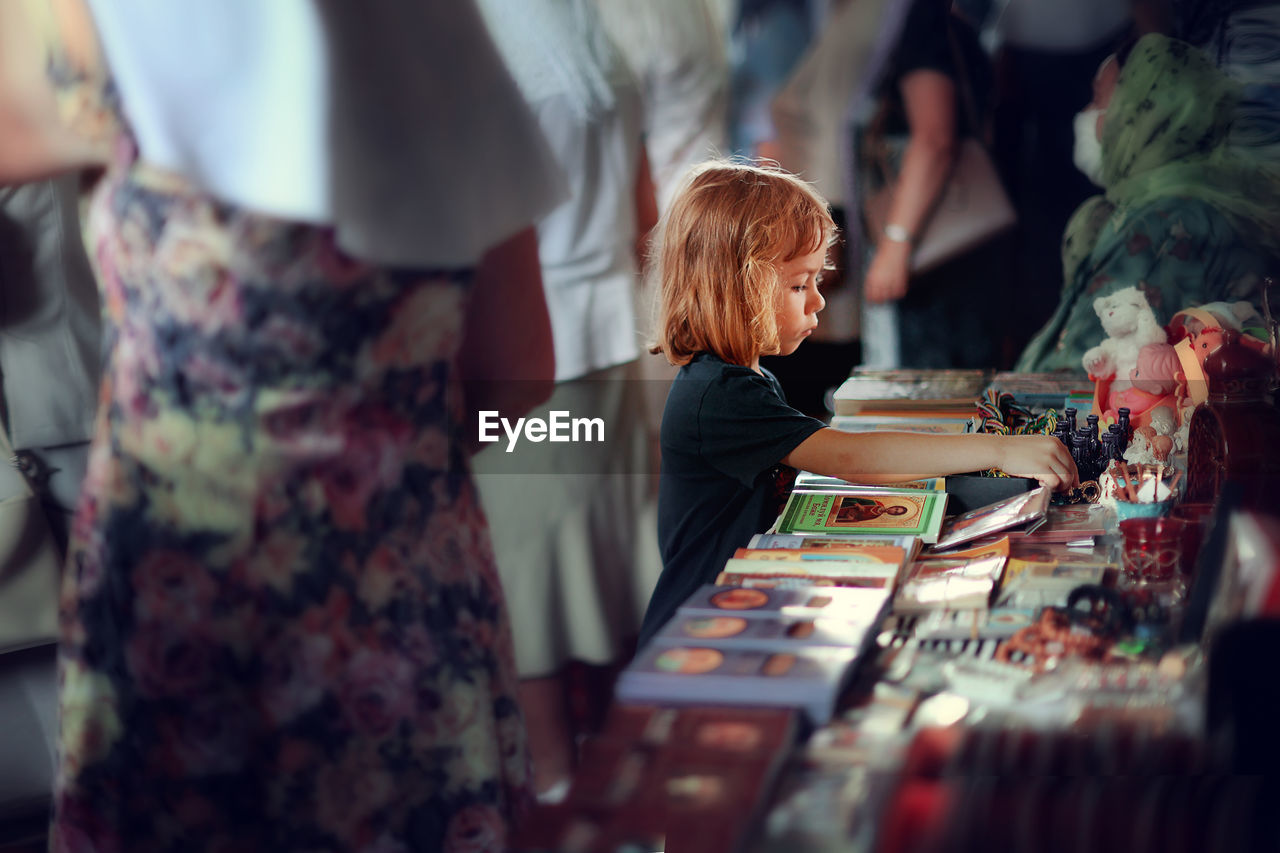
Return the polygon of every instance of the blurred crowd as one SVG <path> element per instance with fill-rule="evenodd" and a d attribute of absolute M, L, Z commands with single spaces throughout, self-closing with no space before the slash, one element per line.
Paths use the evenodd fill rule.
<path fill-rule="evenodd" d="M 645 280 L 649 237 L 689 166 L 714 157 L 768 158 L 816 186 L 843 232 L 829 255 L 819 330 L 793 357 L 766 360 L 798 410 L 826 417 L 828 393 L 855 367 L 1077 369 L 1102 336 L 1092 302 L 1127 286 L 1142 289 L 1161 323 L 1191 303 L 1259 301 L 1280 243 L 1280 3 L 1227 0 L 457 0 L 406 14 L 398 2 L 199 0 L 173 12 L 136 0 L 14 0 L 0 14 L 0 276 L 5 294 L 0 344 L 5 421 L 14 446 L 46 471 L 44 495 L 70 550 L 63 583 L 54 833 L 58 849 L 283 849 L 306 838 L 308 849 L 502 849 L 509 824 L 532 796 L 553 799 L 567 787 L 577 739 L 604 710 L 582 673 L 607 673 L 628 659 L 661 564 L 656 543 L 657 430 L 670 365 L 647 352 L 654 292 Z M 1016 224 L 923 270 L 914 260 L 966 144 L 988 152 L 1016 213 Z M 564 410 L 602 418 L 612 431 L 602 446 L 544 444 L 531 468 L 490 447 L 472 456 L 475 414 L 486 409 L 533 418 Z M 891 193 L 882 222 L 867 215 L 877 190 Z"/>

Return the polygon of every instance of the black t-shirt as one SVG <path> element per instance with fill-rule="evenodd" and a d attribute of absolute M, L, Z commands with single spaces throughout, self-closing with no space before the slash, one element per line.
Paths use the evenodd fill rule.
<path fill-rule="evenodd" d="M 642 644 L 659 629 L 698 586 L 712 582 L 736 549 L 747 545 L 750 537 L 769 528 L 781 510 L 797 472 L 779 461 L 825 424 L 788 406 L 780 382 L 765 369 L 761 375 L 746 367 L 730 364 L 711 354 L 701 353 L 679 371 L 669 391 L 661 428 L 661 472 L 658 513 L 659 539 L 664 567 L 649 604 L 640 635 Z"/>
<path fill-rule="evenodd" d="M 900 38 L 878 88 L 878 94 L 887 104 L 889 109 L 884 132 L 890 134 L 906 133 L 908 129 L 900 86 L 903 78 L 914 71 L 934 70 L 950 78 L 957 85 L 956 100 L 957 138 L 972 134 L 966 103 L 960 88 L 963 84 L 962 73 L 969 83 L 980 119 L 987 114 L 992 86 L 992 74 L 990 64 L 972 27 L 948 12 L 949 3 L 938 0 L 914 0 L 903 26 Z M 960 52 L 964 68 L 958 68 L 952 36 Z"/>

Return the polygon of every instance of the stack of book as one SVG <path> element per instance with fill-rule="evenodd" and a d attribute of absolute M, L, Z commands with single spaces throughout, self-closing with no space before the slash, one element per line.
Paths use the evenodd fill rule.
<path fill-rule="evenodd" d="M 868 538 L 861 540 L 849 539 L 829 542 L 820 547 L 782 547 L 738 549 L 726 563 L 717 579 L 717 583 L 725 585 L 763 587 L 812 586 L 836 586 L 872 588 L 892 592 L 904 567 L 918 548 L 917 544 L 899 544 L 899 538 L 881 543 Z"/>
<path fill-rule="evenodd" d="M 966 407 L 949 414 L 945 412 L 935 412 L 927 416 L 885 415 L 835 415 L 829 425 L 834 429 L 854 433 L 889 431 L 937 434 L 963 434 L 972 431 L 974 426 L 972 407 Z"/>
<path fill-rule="evenodd" d="M 678 610 L 679 617 L 700 618 L 735 617 L 767 624 L 787 624 L 808 622 L 843 623 L 857 633 L 854 643 L 840 642 L 835 645 L 856 645 L 863 640 L 862 634 L 878 623 L 890 596 L 885 591 L 869 589 L 827 588 L 776 588 L 754 589 L 707 585 L 695 591 Z M 754 643 L 755 647 L 770 650 L 784 650 L 793 642 L 790 638 L 771 641 L 761 640 Z"/>
<path fill-rule="evenodd" d="M 884 614 L 890 595 L 885 589 L 764 589 L 708 585 L 697 590 L 618 678 L 616 698 L 623 703 L 694 705 L 718 704 L 801 709 L 817 725 L 829 720 L 855 663 L 863 657 Z"/>
<path fill-rule="evenodd" d="M 875 370 L 858 368 L 834 392 L 835 415 L 856 415 L 934 417 L 952 417 L 960 413 L 968 417 L 975 413 L 976 403 L 988 383 L 990 373 L 979 370 Z"/>
<path fill-rule="evenodd" d="M 991 378 L 988 388 L 1013 395 L 1017 402 L 1032 409 L 1053 409 L 1061 411 L 1071 406 L 1085 412 L 1091 408 L 1095 389 L 1093 384 L 1084 371 L 1074 373 L 1033 373 L 999 372 Z"/>
<path fill-rule="evenodd" d="M 711 643 L 680 645 L 651 642 L 619 676 L 615 695 L 620 702 L 701 705 L 721 704 L 735 706 L 789 708 L 803 710 L 816 725 L 829 720 L 858 652 L 851 646 L 819 646 L 798 648 L 791 652 L 773 652 L 756 649 L 723 648 Z"/>
<path fill-rule="evenodd" d="M 797 484 L 772 531 L 753 537 L 747 548 L 738 549 L 721 569 L 716 582 L 723 585 L 772 588 L 820 586 L 858 587 L 893 592 L 905 568 L 940 527 L 947 496 L 942 478 L 890 486 L 863 486 L 809 474 Z"/>

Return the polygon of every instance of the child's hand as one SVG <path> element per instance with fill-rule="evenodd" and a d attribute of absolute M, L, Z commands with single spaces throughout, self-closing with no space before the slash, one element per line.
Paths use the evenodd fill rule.
<path fill-rule="evenodd" d="M 1008 436 L 1002 442 L 999 469 L 1010 475 L 1037 479 L 1041 484 L 1055 490 L 1062 491 L 1079 485 L 1077 469 L 1073 459 L 1061 441 L 1052 436 L 1036 435 L 1032 436 Z"/>

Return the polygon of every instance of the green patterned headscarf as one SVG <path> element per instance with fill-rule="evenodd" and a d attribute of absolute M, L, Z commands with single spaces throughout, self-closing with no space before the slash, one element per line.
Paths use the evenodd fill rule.
<path fill-rule="evenodd" d="M 1097 239 L 1107 222 L 1158 199 L 1177 197 L 1201 200 L 1221 212 L 1245 241 L 1280 257 L 1280 175 L 1225 145 L 1233 111 L 1240 96 L 1239 88 L 1194 47 L 1159 34 L 1149 34 L 1138 42 L 1120 72 L 1107 112 L 1102 138 L 1102 179 L 1107 193 L 1087 199 L 1068 223 L 1063 244 L 1063 264 L 1066 283 L 1072 282 L 1081 263 L 1094 251 Z"/>

